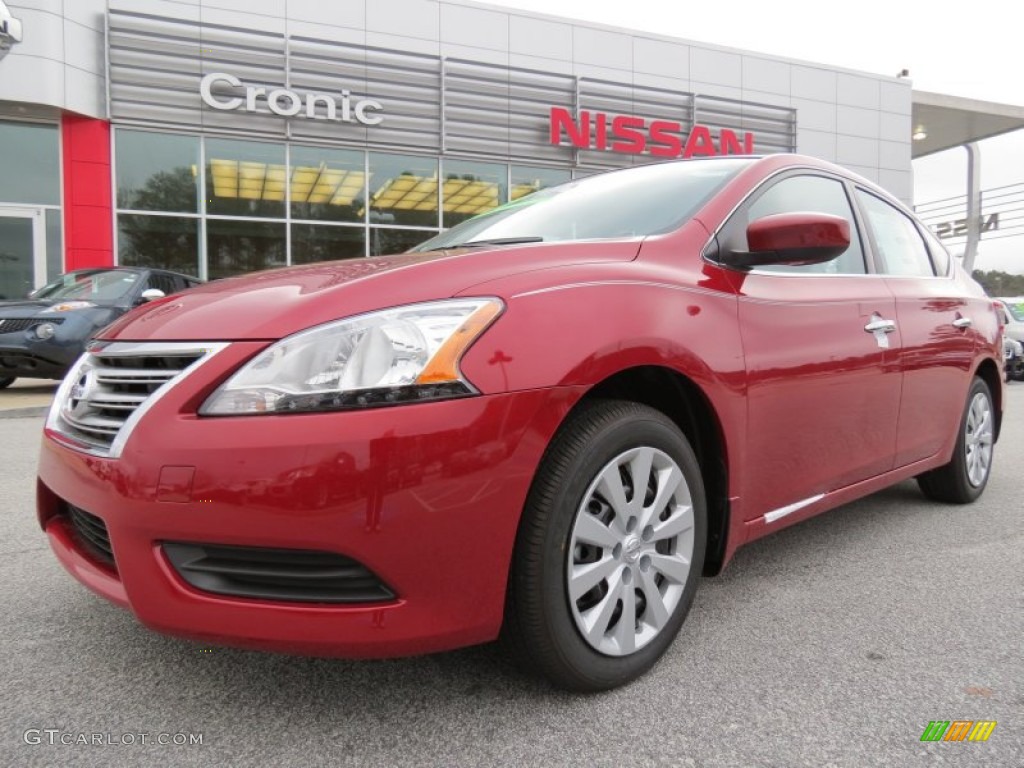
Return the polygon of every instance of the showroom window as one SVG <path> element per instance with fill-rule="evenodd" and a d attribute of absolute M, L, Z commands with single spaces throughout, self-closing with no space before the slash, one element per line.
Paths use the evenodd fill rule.
<path fill-rule="evenodd" d="M 59 130 L 55 124 L 0 121 L 0 229 L 4 238 L 0 245 L 0 297 L 19 298 L 56 277 L 63 270 L 63 255 L 60 187 L 61 181 Z M 39 232 L 32 223 L 37 214 L 43 221 L 43 231 Z M 46 255 L 40 263 L 36 261 L 37 251 Z"/>
<path fill-rule="evenodd" d="M 439 225 L 438 203 L 439 195 L 438 162 L 436 158 L 370 153 L 369 158 L 369 221 L 371 225 L 402 225 L 437 229 Z"/>
<path fill-rule="evenodd" d="M 3 171 L 0 175 L 0 203 L 60 206 L 60 182 L 58 130 L 54 125 L 0 122 L 0 155 Z"/>
<path fill-rule="evenodd" d="M 404 252 L 458 222 L 545 187 L 570 180 L 570 171 L 563 169 L 347 149 L 187 135 L 117 128 L 114 141 L 118 264 L 159 267 L 213 279 L 272 267 Z"/>
<path fill-rule="evenodd" d="M 569 170 L 539 167 L 512 165 L 510 176 L 510 200 L 516 200 L 533 192 L 567 182 L 571 180 L 571 174 Z"/>
<path fill-rule="evenodd" d="M 444 165 L 444 181 L 442 191 L 443 207 L 442 224 L 443 228 L 448 228 L 476 215 L 487 212 L 508 201 L 507 194 L 507 184 L 508 166 L 503 164 L 453 160 L 445 160 Z"/>
<path fill-rule="evenodd" d="M 261 221 L 237 221 L 212 218 L 207 221 L 207 241 L 208 279 L 213 279 L 286 265 L 286 226 L 284 222 Z"/>
<path fill-rule="evenodd" d="M 125 266 L 137 266 L 156 267 L 193 275 L 199 274 L 199 217 L 188 217 L 130 214 L 118 214 L 118 264 Z"/>
<path fill-rule="evenodd" d="M 292 219 L 301 220 L 362 223 L 365 204 L 366 170 L 365 154 L 360 151 L 340 150 L 295 146 L 291 149 L 291 162 L 289 175 L 291 215 Z"/>
<path fill-rule="evenodd" d="M 220 139 L 206 139 L 206 159 L 205 159 L 207 215 L 285 218 L 285 185 L 286 173 L 284 145 Z"/>
<path fill-rule="evenodd" d="M 117 173 L 116 195 L 118 208 L 130 210 L 198 213 L 199 191 L 198 169 L 200 162 L 200 142 L 198 137 L 134 131 L 117 131 L 115 142 Z"/>
<path fill-rule="evenodd" d="M 363 257 L 365 253 L 366 230 L 362 227 L 351 227 L 316 225 L 292 222 L 291 227 L 291 264 L 305 264 L 322 261 Z"/>

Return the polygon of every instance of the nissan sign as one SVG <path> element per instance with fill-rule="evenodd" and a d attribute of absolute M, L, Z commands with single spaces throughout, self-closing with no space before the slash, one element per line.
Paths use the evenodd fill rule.
<path fill-rule="evenodd" d="M 684 157 L 737 154 L 753 154 L 754 134 L 745 131 L 741 137 L 731 130 L 720 129 L 717 143 L 708 126 L 695 124 L 687 135 L 683 133 L 683 124 L 675 121 L 663 120 L 648 121 L 641 117 L 629 115 L 614 115 L 598 111 L 580 110 L 576 119 L 567 108 L 550 107 L 550 143 L 561 146 L 565 137 L 572 147 L 621 153 L 640 154 L 646 152 L 659 157 Z"/>
<path fill-rule="evenodd" d="M 348 90 L 342 91 L 339 97 L 324 93 L 301 93 L 285 88 L 270 89 L 244 84 L 236 76 L 225 73 L 212 73 L 203 77 L 200 84 L 200 92 L 203 102 L 211 108 L 224 111 L 239 110 L 254 113 L 270 113 L 284 117 L 302 116 L 311 119 L 377 125 L 383 121 L 381 102 L 369 99 L 354 99 Z"/>

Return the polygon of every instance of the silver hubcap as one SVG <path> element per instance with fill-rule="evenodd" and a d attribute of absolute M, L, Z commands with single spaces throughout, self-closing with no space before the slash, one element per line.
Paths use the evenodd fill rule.
<path fill-rule="evenodd" d="M 568 596 L 577 629 L 589 645 L 605 655 L 620 656 L 635 652 L 653 640 L 666 625 L 680 602 L 689 574 L 694 544 L 694 517 L 689 489 L 678 463 L 662 451 L 646 446 L 622 453 L 601 470 L 584 495 L 571 531 L 567 567 Z"/>
<path fill-rule="evenodd" d="M 968 479 L 972 486 L 979 487 L 985 480 L 989 472 L 992 456 L 993 434 L 993 421 L 989 399 L 983 393 L 976 393 L 972 400 L 967 415 L 965 442 L 966 462 Z"/>

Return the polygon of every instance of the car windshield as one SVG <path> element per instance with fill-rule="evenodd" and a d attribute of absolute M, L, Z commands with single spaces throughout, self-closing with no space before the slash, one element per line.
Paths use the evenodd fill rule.
<path fill-rule="evenodd" d="M 1006 299 L 1003 302 L 1008 311 L 1015 321 L 1024 322 L 1024 299 Z"/>
<path fill-rule="evenodd" d="M 65 274 L 32 294 L 32 298 L 52 301 L 65 300 L 84 300 L 104 302 L 116 301 L 128 294 L 140 276 L 136 273 L 122 270 L 94 270 Z"/>
<path fill-rule="evenodd" d="M 542 190 L 466 221 L 418 246 L 413 251 L 422 252 L 475 244 L 561 241 L 637 237 L 669 232 L 683 224 L 716 192 L 729 180 L 754 161 L 748 158 L 725 158 L 654 164 L 600 174 Z"/>

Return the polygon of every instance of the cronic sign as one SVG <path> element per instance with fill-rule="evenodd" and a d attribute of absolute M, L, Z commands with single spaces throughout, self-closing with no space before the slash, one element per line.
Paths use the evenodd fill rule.
<path fill-rule="evenodd" d="M 340 96 L 323 93 L 303 93 L 285 88 L 268 88 L 244 84 L 238 77 L 227 73 L 211 73 L 203 77 L 200 84 L 200 93 L 204 103 L 214 109 L 226 111 L 240 110 L 253 113 L 270 113 L 284 117 L 305 117 L 311 119 L 377 125 L 383 122 L 383 105 L 376 100 L 353 98 L 349 90 L 342 91 Z"/>

